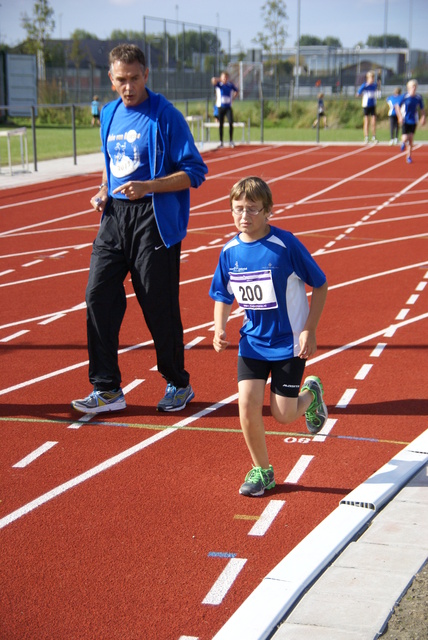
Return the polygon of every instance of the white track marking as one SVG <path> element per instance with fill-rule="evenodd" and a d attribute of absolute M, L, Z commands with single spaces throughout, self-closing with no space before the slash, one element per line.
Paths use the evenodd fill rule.
<path fill-rule="evenodd" d="M 38 259 L 21 265 L 23 268 L 27 268 L 38 264 L 43 262 L 43 260 L 42 259 Z"/>
<path fill-rule="evenodd" d="M 356 374 L 354 379 L 359 380 L 364 380 L 367 376 L 371 369 L 373 365 L 371 364 L 364 364 L 360 369 L 357 374 Z"/>
<path fill-rule="evenodd" d="M 387 345 L 387 343 L 378 343 L 378 344 L 372 352 L 371 351 L 370 357 L 379 357 Z"/>
<path fill-rule="evenodd" d="M 257 521 L 253 526 L 247 535 L 254 536 L 264 536 L 267 531 L 285 504 L 285 501 L 281 500 L 270 500 L 268 504 L 262 513 Z"/>
<path fill-rule="evenodd" d="M 336 406 L 336 408 L 340 408 L 342 409 L 347 408 L 353 397 L 357 391 L 357 389 L 352 388 L 346 390 L 339 401 Z"/>
<path fill-rule="evenodd" d="M 9 342 L 29 332 L 29 330 L 22 330 L 1 339 L 0 338 L 0 342 L 5 342 L 3 343 Z"/>
<path fill-rule="evenodd" d="M 12 286 L 50 279 L 64 276 L 73 275 L 80 273 L 89 272 L 89 267 L 85 268 L 56 273 L 37 277 L 38 278 L 31 278 L 8 283 L 4 283 L 0 284 L 0 287 L 5 287 Z"/>
<path fill-rule="evenodd" d="M 313 455 L 302 455 L 297 462 L 284 481 L 286 483 L 293 484 L 297 484 L 309 465 L 312 461 L 314 457 Z"/>
<path fill-rule="evenodd" d="M 333 428 L 337 421 L 337 419 L 334 419 L 328 418 L 325 424 L 321 430 L 317 435 L 312 438 L 312 442 L 323 442 L 327 439 L 326 438 Z"/>
<path fill-rule="evenodd" d="M 48 441 L 17 463 L 13 465 L 13 468 L 23 468 L 27 466 L 39 457 L 49 450 L 59 442 L 52 441 Z"/>
<path fill-rule="evenodd" d="M 247 561 L 246 559 L 236 558 L 231 558 L 215 583 L 202 602 L 202 604 L 211 605 L 219 605 L 227 594 L 237 577 Z"/>
<path fill-rule="evenodd" d="M 0 529 L 1 529 L 65 492 L 121 462 L 160 440 L 170 435 L 176 431 L 174 428 L 169 428 L 159 432 L 134 446 L 111 458 L 42 495 L 6 516 L 0 519 Z"/>
<path fill-rule="evenodd" d="M 428 318 L 428 313 L 426 313 L 398 323 L 387 329 L 382 329 L 337 348 L 315 357 L 307 361 L 307 366 L 336 355 L 344 351 L 369 341 L 374 338 L 382 336 L 392 329 L 397 330 L 398 328 L 424 320 Z M 4 389 L 0 389 L 0 396 L 57 376 L 88 365 L 88 360 L 69 366 L 17 384 Z M 119 354 L 127 352 L 152 344 L 153 340 L 149 341 L 119 350 Z M 197 331 L 203 327 L 212 327 L 212 321 L 198 326 Z M 196 328 L 189 328 L 183 333 L 188 333 Z"/>
<path fill-rule="evenodd" d="M 41 222 L 10 230 L 0 233 L 0 238 L 14 234 L 25 230 L 38 228 L 50 224 L 84 215 L 86 215 L 89 213 L 94 213 L 94 209 L 90 209 L 82 211 L 76 213 L 65 216 L 62 216 L 58 218 L 51 219 Z M 15 205 L 7 205 L 8 209 Z M 19 205 L 17 204 L 14 206 L 20 206 L 23 204 L 19 202 Z M 4 207 L 0 207 L 1 210 Z"/>
<path fill-rule="evenodd" d="M 401 320 L 405 319 L 408 314 L 410 310 L 406 308 L 404 308 L 400 310 L 395 319 L 396 320 Z"/>

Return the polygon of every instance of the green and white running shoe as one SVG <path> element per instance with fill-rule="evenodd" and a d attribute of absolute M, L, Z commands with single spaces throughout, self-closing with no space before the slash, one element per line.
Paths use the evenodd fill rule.
<path fill-rule="evenodd" d="M 328 412 L 327 407 L 323 399 L 323 387 L 320 379 L 315 376 L 308 376 L 305 380 L 303 385 L 301 391 L 308 390 L 312 393 L 314 399 L 305 413 L 306 426 L 309 432 L 315 434 L 319 432 L 324 425 L 328 417 Z"/>
<path fill-rule="evenodd" d="M 245 496 L 254 497 L 262 496 L 265 491 L 275 487 L 274 471 L 271 464 L 267 470 L 260 467 L 253 467 L 246 476 L 245 481 L 239 489 L 239 493 Z"/>
<path fill-rule="evenodd" d="M 126 403 L 124 395 L 121 388 L 117 390 L 111 391 L 101 391 L 95 390 L 85 398 L 71 401 L 71 406 L 76 410 L 82 413 L 96 414 L 98 413 L 121 410 L 126 408 Z"/>

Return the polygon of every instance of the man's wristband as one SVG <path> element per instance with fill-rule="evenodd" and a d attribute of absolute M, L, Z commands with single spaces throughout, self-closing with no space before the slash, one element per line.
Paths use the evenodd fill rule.
<path fill-rule="evenodd" d="M 99 187 L 100 191 L 103 187 L 108 187 L 108 183 L 104 182 L 105 183 L 101 183 Z"/>

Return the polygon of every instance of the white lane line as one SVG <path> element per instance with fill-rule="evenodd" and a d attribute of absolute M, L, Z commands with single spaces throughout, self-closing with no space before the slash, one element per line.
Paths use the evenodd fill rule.
<path fill-rule="evenodd" d="M 312 442 L 324 442 L 337 421 L 337 419 L 334 419 L 328 418 L 324 426 L 321 430 L 317 435 L 313 437 Z"/>
<path fill-rule="evenodd" d="M 247 561 L 247 559 L 233 558 L 229 560 L 227 565 L 202 602 L 202 604 L 213 605 L 219 605 L 227 594 L 234 582 Z"/>
<path fill-rule="evenodd" d="M 339 401 L 336 406 L 336 408 L 347 408 L 347 407 L 351 401 L 357 390 L 357 389 L 352 388 L 346 390 Z"/>
<path fill-rule="evenodd" d="M 392 325 L 383 333 L 384 337 L 393 337 L 398 327 L 398 325 Z"/>
<path fill-rule="evenodd" d="M 417 291 L 423 291 L 425 288 L 427 283 L 422 281 L 417 285 L 416 290 Z"/>
<path fill-rule="evenodd" d="M 378 343 L 374 350 L 371 352 L 370 357 L 380 357 L 380 356 L 384 349 L 387 345 L 387 343 Z"/>
<path fill-rule="evenodd" d="M 60 313 L 58 313 L 54 315 L 38 323 L 38 324 L 43 326 L 49 324 L 58 320 L 62 318 L 66 317 L 66 314 Z"/>
<path fill-rule="evenodd" d="M 404 308 L 400 310 L 395 319 L 396 320 L 404 320 L 408 314 L 410 310 L 405 308 Z"/>
<path fill-rule="evenodd" d="M 22 267 L 25 268 L 33 266 L 38 264 L 44 261 L 40 259 L 38 259 L 33 261 L 32 261 L 28 263 L 22 264 Z"/>
<path fill-rule="evenodd" d="M 29 332 L 29 330 L 22 330 L 20 331 L 5 337 L 0 340 L 0 342 L 8 342 L 13 340 Z"/>
<path fill-rule="evenodd" d="M 121 462 L 151 445 L 163 438 L 167 437 L 177 430 L 173 428 L 169 428 L 161 431 L 117 455 L 105 461 L 85 472 L 58 486 L 0 519 L 0 529 L 1 529 L 65 492 Z"/>
<path fill-rule="evenodd" d="M 356 374 L 354 379 L 359 380 L 364 380 L 368 374 L 373 365 L 371 364 L 364 364 L 360 369 L 357 374 Z"/>
<path fill-rule="evenodd" d="M 184 348 L 186 349 L 184 350 L 188 350 L 195 346 L 201 342 L 205 339 L 205 336 L 201 336 L 194 338 L 194 339 L 186 344 Z"/>
<path fill-rule="evenodd" d="M 387 336 L 388 332 L 395 331 L 400 328 L 414 323 L 419 322 L 428 318 L 428 313 L 425 313 L 395 325 L 382 329 L 332 350 L 310 359 L 307 363 L 308 366 L 334 356 L 347 350 L 381 336 Z M 0 396 L 49 379 L 68 372 L 84 367 L 88 366 L 88 361 L 86 360 L 55 371 L 49 372 L 38 377 L 28 380 L 22 382 L 0 390 Z M 153 340 L 151 340 L 118 350 L 120 355 L 149 345 L 153 344 Z M 207 323 L 185 329 L 184 334 L 204 328 L 212 327 L 212 320 Z M 338 287 L 333 285 L 330 289 Z"/>
<path fill-rule="evenodd" d="M 47 441 L 46 443 L 28 455 L 20 461 L 12 466 L 15 468 L 23 468 L 27 466 L 39 457 L 49 450 L 59 442 L 52 441 Z"/>
<path fill-rule="evenodd" d="M 16 270 L 12 269 L 7 269 L 7 270 L 0 272 L 0 276 L 8 275 L 9 274 L 14 272 Z"/>
<path fill-rule="evenodd" d="M 284 482 L 292 484 L 297 484 L 311 462 L 314 457 L 313 455 L 302 455 L 296 464 L 286 478 Z"/>
<path fill-rule="evenodd" d="M 420 296 L 416 294 L 412 294 L 409 298 L 407 302 L 406 301 L 406 305 L 410 305 L 415 304 L 419 297 Z"/>
<path fill-rule="evenodd" d="M 262 513 L 257 521 L 253 526 L 247 535 L 254 536 L 263 536 L 269 528 L 280 511 L 285 505 L 285 501 L 281 500 L 270 500 L 270 501 Z"/>

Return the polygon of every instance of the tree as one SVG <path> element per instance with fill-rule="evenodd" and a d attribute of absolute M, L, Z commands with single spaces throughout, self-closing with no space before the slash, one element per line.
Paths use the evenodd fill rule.
<path fill-rule="evenodd" d="M 386 48 L 408 48 L 408 41 L 398 35 L 386 35 L 386 36 L 382 35 L 377 36 L 369 35 L 367 39 L 366 46 L 374 48 L 384 48 L 386 44 Z"/>
<path fill-rule="evenodd" d="M 281 56 L 288 34 L 284 23 L 288 18 L 286 11 L 286 6 L 283 0 L 267 0 L 261 9 L 262 18 L 265 31 L 257 34 L 253 41 L 261 46 L 268 53 L 275 72 L 276 82 L 276 96 L 278 102 L 279 96 L 279 89 L 278 66 Z"/>
<path fill-rule="evenodd" d="M 323 41 L 323 45 L 333 47 L 342 48 L 342 44 L 340 40 L 340 39 L 337 38 L 332 36 L 327 36 Z"/>
<path fill-rule="evenodd" d="M 299 44 L 301 46 L 321 46 L 324 42 L 319 38 L 315 36 L 307 35 L 303 35 L 300 37 Z"/>
<path fill-rule="evenodd" d="M 111 32 L 110 39 L 113 41 L 131 42 L 140 41 L 143 39 L 143 32 L 139 31 L 127 30 L 120 30 L 116 29 Z"/>
<path fill-rule="evenodd" d="M 342 48 L 342 42 L 337 38 L 332 36 L 328 36 L 323 39 L 321 39 L 315 36 L 309 35 L 303 35 L 300 37 L 299 44 L 301 46 L 326 46 Z"/>
<path fill-rule="evenodd" d="M 55 27 L 55 23 L 53 18 L 54 12 L 50 6 L 48 0 L 37 0 L 33 7 L 33 14 L 31 18 L 25 13 L 21 15 L 21 25 L 27 33 L 27 44 L 26 48 L 28 52 L 37 54 L 39 79 L 45 80 L 45 43 L 53 32 Z"/>
<path fill-rule="evenodd" d="M 73 39 L 86 40 L 98 40 L 98 37 L 95 35 L 82 29 L 76 29 L 71 35 L 72 40 Z"/>

